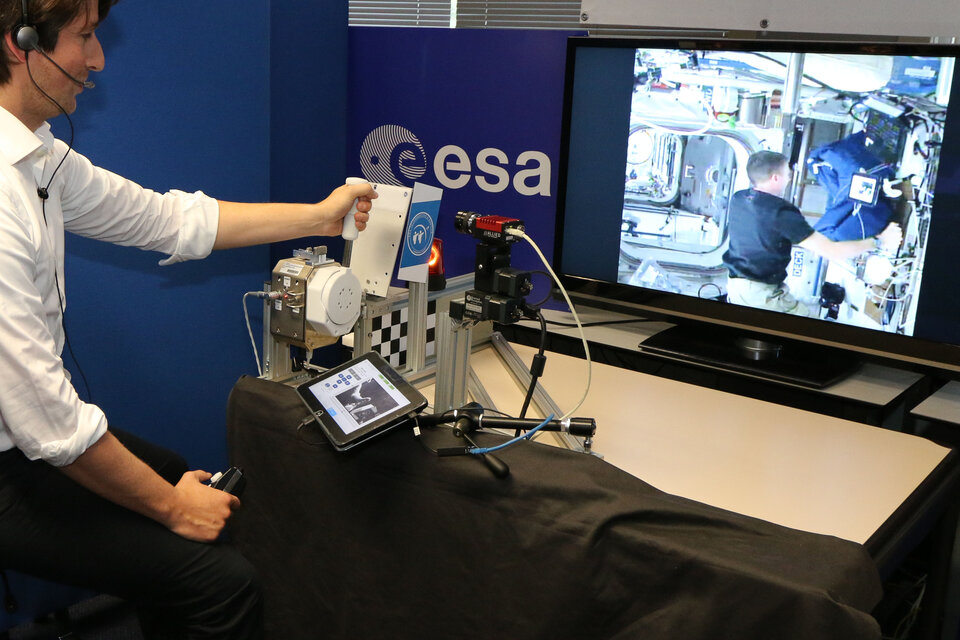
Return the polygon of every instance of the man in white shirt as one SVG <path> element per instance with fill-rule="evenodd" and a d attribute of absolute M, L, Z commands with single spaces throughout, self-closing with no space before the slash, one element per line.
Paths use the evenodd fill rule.
<path fill-rule="evenodd" d="M 154 193 L 96 166 L 52 136 L 46 120 L 74 110 L 89 73 L 103 69 L 104 55 L 94 30 L 116 0 L 0 0 L 0 23 L 4 55 L 0 62 L 0 566 L 121 595 L 139 604 L 147 638 L 262 638 L 260 594 L 252 567 L 230 547 L 214 544 L 239 499 L 205 485 L 209 473 L 189 470 L 175 454 L 110 429 L 102 410 L 79 399 L 63 367 L 64 231 L 169 254 L 164 263 L 205 257 L 212 250 L 341 232 L 344 216 L 357 200 L 357 228 L 364 229 L 374 192 L 369 185 L 342 186 L 317 204 L 244 204 L 217 201 L 201 193 Z"/>

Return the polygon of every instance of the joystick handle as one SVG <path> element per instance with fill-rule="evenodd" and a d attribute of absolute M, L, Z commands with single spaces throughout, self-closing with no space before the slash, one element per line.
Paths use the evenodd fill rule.
<path fill-rule="evenodd" d="M 343 219 L 342 238 L 348 241 L 353 241 L 357 239 L 359 233 L 356 226 L 355 217 L 357 210 L 356 199 L 350 210 Z M 345 182 L 346 185 L 364 184 L 368 182 L 366 179 L 357 177 L 348 177 Z"/>
<path fill-rule="evenodd" d="M 211 487 L 218 489 L 239 497 L 245 488 L 246 480 L 241 469 L 237 467 L 231 467 L 223 472 L 218 472 L 212 476 L 208 482 Z"/>

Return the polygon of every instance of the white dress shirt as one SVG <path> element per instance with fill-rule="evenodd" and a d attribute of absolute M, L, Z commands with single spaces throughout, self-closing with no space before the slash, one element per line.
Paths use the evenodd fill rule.
<path fill-rule="evenodd" d="M 74 150 L 67 154 L 67 145 L 53 136 L 46 122 L 34 133 L 7 111 L 0 107 L 0 451 L 18 447 L 30 460 L 43 459 L 56 466 L 68 465 L 104 434 L 108 423 L 101 409 L 80 400 L 60 359 L 64 342 L 60 297 L 64 295 L 64 230 L 109 242 L 163 252 L 170 256 L 160 264 L 205 257 L 213 249 L 220 212 L 216 201 L 200 192 L 190 194 L 174 191 L 161 195 L 96 166 Z M 64 163 L 55 174 L 44 207 L 36 189 L 46 186 L 62 158 Z"/>

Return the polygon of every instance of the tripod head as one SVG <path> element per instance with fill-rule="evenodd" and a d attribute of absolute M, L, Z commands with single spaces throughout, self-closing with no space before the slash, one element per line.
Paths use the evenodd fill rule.
<path fill-rule="evenodd" d="M 510 475 L 509 467 L 498 457 L 491 455 L 493 451 L 498 451 L 530 437 L 539 431 L 558 431 L 585 438 L 585 448 L 589 450 L 591 438 L 596 434 L 596 421 L 592 418 L 572 418 L 564 420 L 554 420 L 552 413 L 546 420 L 536 419 L 485 416 L 483 407 L 474 401 L 460 408 L 440 414 L 418 416 L 417 423 L 421 426 L 432 426 L 453 422 L 453 435 L 467 441 L 470 446 L 462 447 L 443 447 L 436 450 L 437 455 L 442 457 L 466 455 L 477 455 L 497 478 L 504 478 Z M 526 433 L 494 447 L 484 448 L 477 445 L 470 435 L 484 427 L 527 432 Z"/>

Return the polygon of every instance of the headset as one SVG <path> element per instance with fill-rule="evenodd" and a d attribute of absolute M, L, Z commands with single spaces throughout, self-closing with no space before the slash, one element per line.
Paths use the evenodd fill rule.
<path fill-rule="evenodd" d="M 21 0 L 22 12 L 21 22 L 13 29 L 13 38 L 18 48 L 24 51 L 30 51 L 39 50 L 39 43 L 40 39 L 39 34 L 35 26 L 28 23 L 28 0 Z"/>
<path fill-rule="evenodd" d="M 18 48 L 26 52 L 35 51 L 45 58 L 65 76 L 73 82 L 82 87 L 89 89 L 95 88 L 95 84 L 91 81 L 83 81 L 73 76 L 64 69 L 46 53 L 40 45 L 40 38 L 39 33 L 36 27 L 28 23 L 28 15 L 27 8 L 28 0 L 21 0 L 22 14 L 20 23 L 16 26 L 12 32 L 13 38 Z"/>

